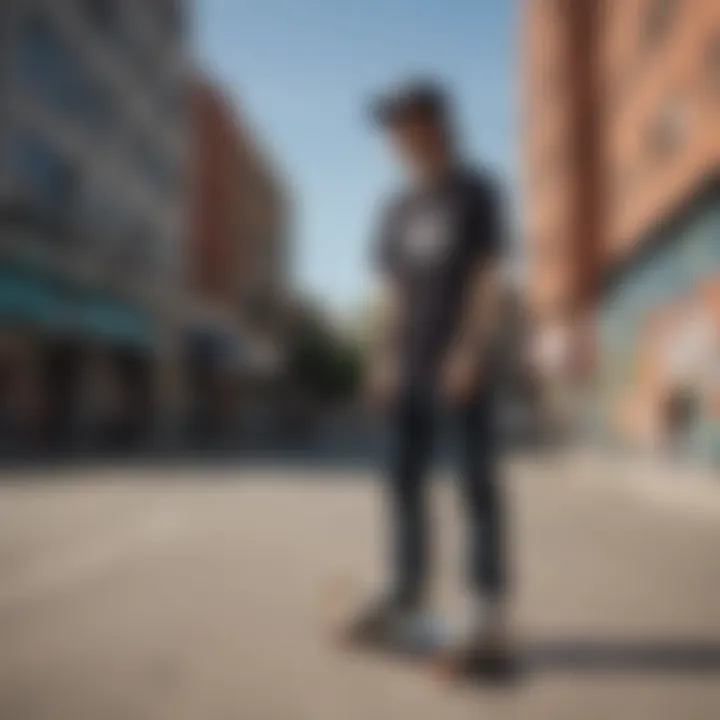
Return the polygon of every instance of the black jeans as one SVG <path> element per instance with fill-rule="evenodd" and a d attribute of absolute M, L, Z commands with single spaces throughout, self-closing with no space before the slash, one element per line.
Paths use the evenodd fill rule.
<path fill-rule="evenodd" d="M 461 407 L 443 408 L 438 406 L 431 391 L 419 388 L 410 388 L 404 392 L 396 405 L 392 424 L 395 435 L 394 454 L 390 483 L 394 544 L 395 595 L 401 604 L 414 605 L 422 602 L 426 589 L 429 560 L 429 535 L 426 492 L 427 488 L 426 476 L 431 465 L 435 432 L 439 417 L 449 410 L 455 434 L 459 431 L 462 442 L 462 491 L 468 526 L 468 578 L 472 591 L 487 598 L 501 598 L 505 591 L 506 579 L 503 534 L 503 513 L 498 476 L 498 453 L 493 392 L 483 390 Z"/>

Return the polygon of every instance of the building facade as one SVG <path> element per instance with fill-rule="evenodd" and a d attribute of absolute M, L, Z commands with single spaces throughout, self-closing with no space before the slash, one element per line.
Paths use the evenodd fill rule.
<path fill-rule="evenodd" d="M 527 149 L 529 220 L 527 247 L 531 266 L 529 292 L 538 318 L 544 318 L 548 305 L 556 315 L 572 309 L 593 309 L 595 348 L 594 366 L 601 422 L 611 433 L 634 444 L 650 447 L 683 447 L 695 457 L 715 458 L 720 451 L 720 419 L 718 415 L 720 336 L 717 289 L 720 278 L 720 89 L 720 5 L 714 0 L 591 0 L 581 3 L 529 0 L 526 5 Z M 569 112 L 561 94 L 541 90 L 544 84 L 561 87 L 572 99 Z M 545 163 L 571 169 L 569 185 L 563 186 L 563 171 L 544 171 Z"/>
<path fill-rule="evenodd" d="M 78 443 L 135 445 L 159 433 L 170 433 L 182 402 L 178 360 L 178 331 L 184 304 L 188 152 L 188 64 L 186 8 L 181 0 L 132 4 L 118 0 L 79 0 L 62 4 L 48 0 L 6 0 L 0 7 L 0 353 L 0 381 L 6 390 L 0 415 L 5 437 L 24 437 L 33 448 L 49 444 L 64 448 Z"/>
<path fill-rule="evenodd" d="M 234 432 L 240 422 L 240 417 L 258 386 L 278 384 L 282 353 L 283 319 L 288 300 L 288 196 L 279 174 L 244 121 L 238 108 L 221 88 L 206 79 L 198 78 L 193 89 L 193 151 L 194 159 L 193 220 L 189 254 L 190 278 L 196 313 L 189 335 L 189 361 L 193 401 L 193 426 L 199 434 L 211 437 Z"/>
<path fill-rule="evenodd" d="M 606 117 L 602 141 L 606 158 L 609 224 L 603 261 L 609 278 L 599 305 L 603 398 L 610 425 L 626 438 L 646 446 L 680 448 L 692 456 L 720 461 L 720 306 L 717 301 L 720 278 L 720 5 L 713 0 L 674 1 L 670 0 L 606 1 L 601 63 Z"/>
<path fill-rule="evenodd" d="M 525 228 L 526 282 L 524 303 L 530 315 L 535 373 L 542 378 L 538 395 L 545 426 L 553 427 L 552 437 L 575 425 L 578 404 L 584 402 L 585 386 L 591 368 L 592 330 L 591 318 L 599 282 L 598 272 L 604 222 L 601 177 L 601 152 L 598 140 L 600 113 L 598 34 L 598 3 L 561 0 L 528 0 L 525 7 L 522 50 L 524 85 L 523 120 L 525 155 Z"/>
<path fill-rule="evenodd" d="M 598 5 L 592 2 L 575 3 L 564 0 L 532 0 L 526 4 L 523 33 L 524 97 L 523 116 L 526 162 L 525 182 L 527 205 L 525 234 L 527 263 L 527 303 L 536 326 L 535 339 L 544 373 L 549 376 L 565 376 L 574 369 L 570 341 L 596 296 L 598 281 L 597 268 L 603 233 L 602 190 L 600 183 L 600 149 L 598 143 L 599 108 L 597 35 Z"/>

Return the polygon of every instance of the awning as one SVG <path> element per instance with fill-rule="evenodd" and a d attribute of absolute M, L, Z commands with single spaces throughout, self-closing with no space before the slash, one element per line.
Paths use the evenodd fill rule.
<path fill-rule="evenodd" d="M 47 328 L 53 328 L 62 323 L 62 299 L 51 285 L 39 278 L 31 275 L 7 269 L 0 269 L 0 316 L 5 321 L 26 323 Z"/>
<path fill-rule="evenodd" d="M 80 299 L 75 310 L 71 315 L 71 321 L 74 331 L 82 335 L 102 339 L 110 343 L 140 347 L 151 347 L 154 339 L 153 324 L 145 314 L 135 308 L 111 299 L 95 297 L 85 297 Z"/>
<path fill-rule="evenodd" d="M 9 268 L 0 268 L 0 318 L 5 322 L 26 325 L 42 330 L 78 335 L 84 338 L 101 340 L 115 344 L 148 347 L 153 346 L 154 324 L 146 313 L 120 300 L 102 294 L 69 287 L 53 279 L 23 269 Z"/>

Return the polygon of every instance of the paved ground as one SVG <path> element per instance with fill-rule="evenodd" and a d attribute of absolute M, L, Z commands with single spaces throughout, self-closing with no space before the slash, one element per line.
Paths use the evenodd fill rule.
<path fill-rule="evenodd" d="M 389 660 L 339 654 L 323 637 L 324 598 L 330 578 L 348 576 L 368 585 L 378 581 L 381 540 L 380 499 L 364 470 L 303 471 L 86 471 L 69 475 L 28 476 L 0 487 L 0 719 L 15 720 L 400 720 L 404 718 L 597 720 L 714 720 L 720 714 L 720 494 L 703 494 L 701 502 L 680 502 L 688 490 L 656 503 L 652 489 L 630 489 L 614 477 L 607 483 L 565 464 L 564 469 L 519 461 L 509 470 L 517 584 L 513 612 L 526 669 L 518 684 L 508 688 L 475 685 L 449 691 L 421 670 Z M 450 607 L 457 602 L 457 504 L 447 485 L 436 490 L 440 607 Z"/>

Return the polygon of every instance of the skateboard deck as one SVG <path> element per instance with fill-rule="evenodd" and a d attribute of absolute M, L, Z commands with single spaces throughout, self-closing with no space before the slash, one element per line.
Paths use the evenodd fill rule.
<path fill-rule="evenodd" d="M 516 667 L 512 654 L 506 650 L 501 653 L 489 651 L 477 650 L 470 652 L 463 650 L 463 634 L 448 618 L 426 615 L 417 617 L 405 624 L 371 638 L 358 638 L 353 636 L 351 629 L 362 608 L 362 597 L 349 582 L 336 580 L 328 586 L 327 601 L 327 627 L 331 642 L 340 650 L 374 653 L 399 660 L 422 664 L 441 679 L 449 682 L 475 678 L 496 679 L 506 679 L 515 673 Z"/>

